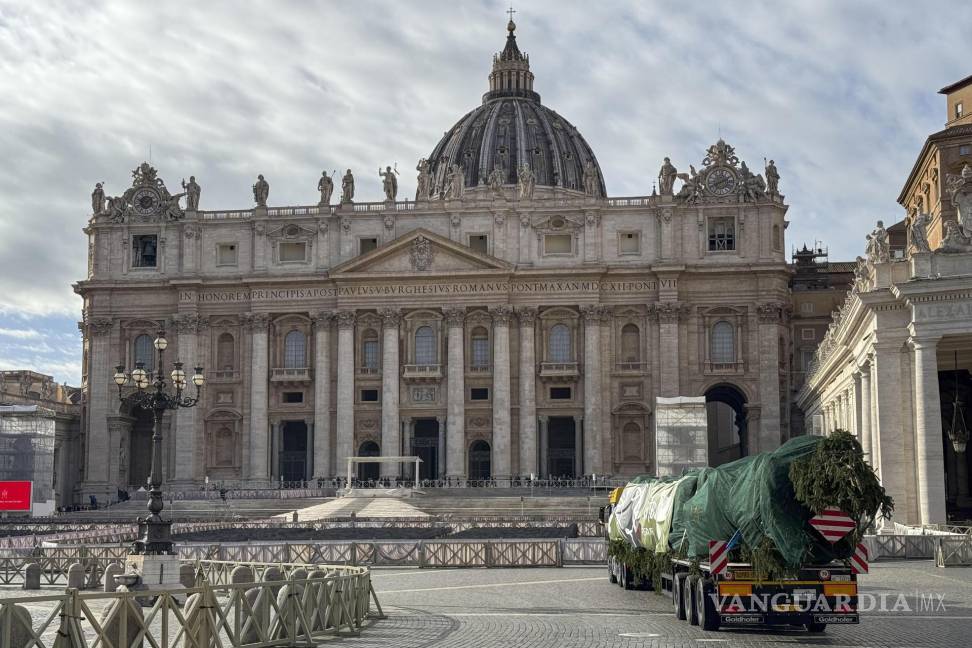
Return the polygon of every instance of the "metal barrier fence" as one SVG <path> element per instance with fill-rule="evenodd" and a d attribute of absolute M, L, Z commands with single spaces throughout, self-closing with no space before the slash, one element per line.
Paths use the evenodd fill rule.
<path fill-rule="evenodd" d="M 968 566 L 972 565 L 972 536 L 960 536 L 956 537 L 938 538 L 936 544 L 935 557 L 937 567 L 960 566 Z"/>
<path fill-rule="evenodd" d="M 197 574 L 204 582 L 176 593 L 160 590 L 91 593 L 70 589 L 62 594 L 0 598 L 0 646 L 14 648 L 130 648 L 148 645 L 157 648 L 269 648 L 279 646 L 314 645 L 330 636 L 346 633 L 358 635 L 368 614 L 373 591 L 368 569 L 327 565 L 270 565 L 248 564 L 252 575 L 275 578 L 268 582 L 231 583 L 230 572 L 240 563 L 197 562 Z M 178 595 L 188 595 L 184 606 L 176 599 Z M 147 600 L 152 602 L 147 608 L 141 605 Z M 270 577 L 270 568 L 279 570 Z M 38 607 L 42 612 L 34 618 Z"/>

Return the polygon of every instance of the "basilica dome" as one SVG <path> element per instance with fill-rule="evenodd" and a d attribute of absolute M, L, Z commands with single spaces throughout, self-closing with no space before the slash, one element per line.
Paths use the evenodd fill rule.
<path fill-rule="evenodd" d="M 462 117 L 441 139 L 428 159 L 432 181 L 430 185 L 433 198 L 442 194 L 451 167 L 458 164 L 464 175 L 464 186 L 468 189 L 486 186 L 491 173 L 498 168 L 503 172 L 505 185 L 516 185 L 518 168 L 525 165 L 532 169 L 537 187 L 552 187 L 603 196 L 605 192 L 603 178 L 594 153 L 575 126 L 553 110 L 541 104 L 540 95 L 533 90 L 534 77 L 529 68 L 529 57 L 518 49 L 514 32 L 515 24 L 510 20 L 506 45 L 501 53 L 494 55 L 489 91 L 484 94 L 482 104 Z M 585 186 L 585 170 L 590 178 Z"/>

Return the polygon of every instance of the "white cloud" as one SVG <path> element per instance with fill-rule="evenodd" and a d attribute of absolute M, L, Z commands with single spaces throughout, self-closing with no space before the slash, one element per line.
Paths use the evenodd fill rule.
<path fill-rule="evenodd" d="M 40 333 L 38 331 L 31 329 L 18 329 L 0 328 L 0 337 L 4 337 L 22 339 L 29 339 L 27 338 L 35 339 L 40 337 Z"/>
<path fill-rule="evenodd" d="M 0 0 L 0 147 L 7 163 L 0 179 L 0 313 L 77 315 L 81 304 L 69 285 L 86 274 L 86 242 L 82 231 L 94 182 L 105 181 L 110 194 L 129 184 L 129 171 L 148 155 L 171 186 L 193 173 L 203 186 L 202 207 L 247 207 L 256 173 L 268 176 L 272 204 L 312 204 L 320 169 L 355 169 L 361 200 L 379 198 L 378 166 L 395 162 L 407 172 L 460 116 L 476 105 L 485 87 L 492 53 L 504 46 L 504 2 L 306 2 L 28 3 Z M 875 219 L 898 220 L 895 198 L 926 135 L 941 127 L 946 113 L 937 88 L 969 73 L 961 56 L 968 42 L 958 3 L 924 3 L 919 30 L 913 3 L 815 1 L 706 3 L 695 10 L 677 2 L 570 2 L 538 0 L 521 5 L 517 16 L 519 46 L 530 53 L 537 88 L 545 102 L 578 126 L 597 153 L 611 195 L 646 195 L 665 154 L 682 169 L 696 163 L 720 132 L 755 169 L 763 156 L 775 158 L 790 207 L 789 243 L 823 240 L 836 258 L 854 258 Z M 400 185 L 404 196 L 414 191 L 414 174 L 405 172 Z"/>

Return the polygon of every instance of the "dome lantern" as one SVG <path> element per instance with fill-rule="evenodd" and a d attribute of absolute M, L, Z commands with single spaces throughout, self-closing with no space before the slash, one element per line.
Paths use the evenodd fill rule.
<path fill-rule="evenodd" d="M 515 34 L 516 25 L 511 18 L 507 26 L 508 34 L 506 44 L 501 52 L 494 55 L 493 60 L 492 70 L 489 76 L 489 90 L 483 97 L 484 103 L 499 97 L 521 97 L 540 102 L 540 97 L 533 89 L 534 76 L 529 68 L 529 57 L 520 51 L 517 45 Z"/>

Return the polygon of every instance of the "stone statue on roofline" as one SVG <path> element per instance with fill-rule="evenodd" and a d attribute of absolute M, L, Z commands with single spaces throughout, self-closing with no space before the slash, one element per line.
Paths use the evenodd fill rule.
<path fill-rule="evenodd" d="M 446 188 L 444 194 L 444 199 L 462 199 L 464 184 L 464 174 L 461 168 L 458 164 L 452 164 L 445 181 Z"/>
<path fill-rule="evenodd" d="M 260 174 L 256 183 L 252 187 L 255 204 L 260 207 L 266 207 L 269 194 L 269 183 L 265 180 L 264 176 Z"/>
<path fill-rule="evenodd" d="M 182 186 L 185 191 L 186 199 L 186 211 L 197 211 L 198 209 L 201 192 L 201 187 L 196 181 L 194 176 L 190 176 L 189 182 L 187 184 L 183 178 L 182 182 Z"/>
<path fill-rule="evenodd" d="M 673 195 L 674 182 L 678 175 L 677 169 L 672 165 L 669 157 L 665 157 L 663 164 L 660 169 L 658 177 L 658 189 L 661 195 L 665 196 L 669 196 Z"/>
<path fill-rule="evenodd" d="M 320 192 L 320 204 L 324 206 L 329 206 L 334 187 L 332 176 L 337 171 L 334 171 L 330 176 L 326 171 L 323 171 L 317 187 Z"/>
<path fill-rule="evenodd" d="M 421 158 L 418 163 L 416 169 L 418 171 L 416 195 L 416 201 L 429 199 L 432 189 L 432 180 L 429 161 L 425 158 Z"/>
<path fill-rule="evenodd" d="M 348 169 L 342 179 L 342 194 L 341 203 L 352 203 L 355 191 L 355 181 L 351 169 Z"/>
<path fill-rule="evenodd" d="M 94 190 L 91 195 L 92 213 L 97 216 L 104 212 L 105 204 L 105 194 L 103 188 L 103 183 L 99 181 L 96 185 Z"/>
<path fill-rule="evenodd" d="M 887 230 L 884 228 L 882 220 L 878 220 L 876 226 L 872 232 L 866 236 L 866 253 L 868 262 L 872 264 L 881 263 L 886 263 L 890 261 L 890 245 Z"/>
<path fill-rule="evenodd" d="M 766 195 L 775 196 L 779 195 L 778 187 L 780 176 L 774 161 L 772 159 L 765 165 L 766 187 Z"/>
<path fill-rule="evenodd" d="M 921 212 L 916 214 L 912 220 L 909 233 L 911 246 L 914 252 L 930 252 L 930 245 L 927 236 L 927 227 L 931 219 L 928 213 Z"/>
<path fill-rule="evenodd" d="M 532 200 L 536 182 L 536 176 L 529 166 L 525 164 L 520 164 L 518 172 L 518 181 L 519 195 L 520 199 Z"/>
<path fill-rule="evenodd" d="M 600 193 L 597 168 L 592 160 L 589 157 L 585 162 L 583 172 L 583 181 L 584 191 L 587 196 L 598 197 Z"/>
<path fill-rule="evenodd" d="M 398 174 L 397 168 L 393 170 L 391 166 L 386 166 L 384 173 L 379 167 L 378 174 L 382 179 L 383 190 L 386 197 L 386 201 L 396 201 L 398 187 L 396 175 Z"/>
<path fill-rule="evenodd" d="M 495 161 L 493 170 L 488 174 L 487 183 L 491 191 L 498 197 L 503 197 L 502 187 L 505 184 L 506 174 L 499 161 Z"/>

